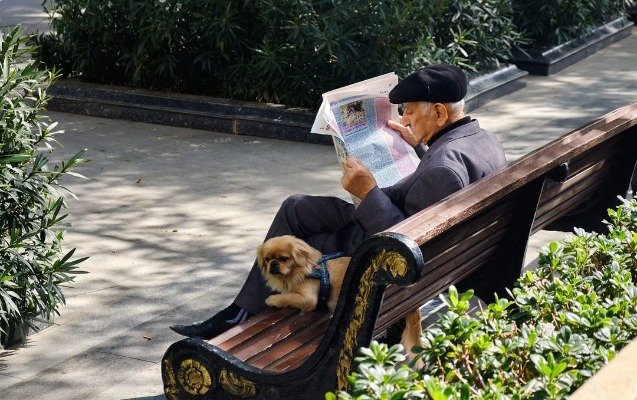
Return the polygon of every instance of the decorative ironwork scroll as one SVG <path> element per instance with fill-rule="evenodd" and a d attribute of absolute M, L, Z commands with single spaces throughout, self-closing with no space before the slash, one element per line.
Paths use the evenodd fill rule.
<path fill-rule="evenodd" d="M 255 383 L 244 378 L 232 372 L 222 369 L 219 375 L 219 381 L 222 388 L 228 393 L 236 397 L 245 398 L 251 398 L 257 395 L 257 387 Z"/>
<path fill-rule="evenodd" d="M 198 396 L 205 395 L 213 386 L 213 381 L 210 372 L 199 361 L 192 359 L 186 359 L 181 361 L 179 370 L 177 376 L 179 382 L 186 392 L 193 396 Z"/>
<path fill-rule="evenodd" d="M 348 383 L 347 378 L 351 372 L 354 355 L 360 330 L 364 323 L 373 287 L 373 279 L 377 272 L 382 269 L 390 273 L 394 278 L 399 277 L 403 277 L 407 274 L 408 270 L 407 262 L 404 257 L 397 252 L 382 250 L 375 256 L 370 265 L 364 273 L 360 281 L 359 291 L 355 299 L 354 311 L 349 324 L 345 333 L 344 342 L 339 357 L 339 361 L 337 367 L 337 390 L 344 390 L 348 388 Z"/>

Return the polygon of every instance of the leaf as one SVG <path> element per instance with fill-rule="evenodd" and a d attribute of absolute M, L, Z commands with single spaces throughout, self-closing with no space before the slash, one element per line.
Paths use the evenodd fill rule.
<path fill-rule="evenodd" d="M 79 173 L 74 172 L 70 171 L 66 171 L 65 174 L 68 175 L 83 179 L 88 180 L 89 178 Z"/>
<path fill-rule="evenodd" d="M 0 156 L 0 164 L 19 163 L 30 160 L 31 158 L 31 154 L 29 153 L 24 153 L 20 154 L 16 154 L 6 155 Z"/>

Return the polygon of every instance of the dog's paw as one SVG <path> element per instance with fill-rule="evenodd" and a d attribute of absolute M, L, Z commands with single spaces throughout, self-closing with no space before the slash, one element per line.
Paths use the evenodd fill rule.
<path fill-rule="evenodd" d="M 281 295 L 272 295 L 265 299 L 266 306 L 267 305 L 273 307 L 277 307 L 282 308 L 280 307 L 285 307 L 285 305 L 280 296 Z"/>

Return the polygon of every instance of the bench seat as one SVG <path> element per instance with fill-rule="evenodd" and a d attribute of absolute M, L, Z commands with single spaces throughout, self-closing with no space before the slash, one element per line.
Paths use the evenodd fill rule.
<path fill-rule="evenodd" d="M 283 372 L 303 362 L 317 347 L 329 323 L 331 315 L 326 312 L 315 311 L 306 313 L 302 313 L 297 310 L 289 308 L 279 309 L 269 309 L 253 317 L 239 325 L 210 340 L 209 343 L 256 367 L 275 372 Z"/>

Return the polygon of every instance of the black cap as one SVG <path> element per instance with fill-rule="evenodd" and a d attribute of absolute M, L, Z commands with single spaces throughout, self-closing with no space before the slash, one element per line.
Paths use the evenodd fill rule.
<path fill-rule="evenodd" d="M 457 102 L 463 99 L 467 92 L 467 78 L 463 71 L 458 67 L 452 65 L 442 64 L 422 67 L 409 75 L 401 81 L 390 91 L 389 96 L 390 102 L 396 104 L 401 103 L 422 101 L 434 103 L 450 103 Z"/>

